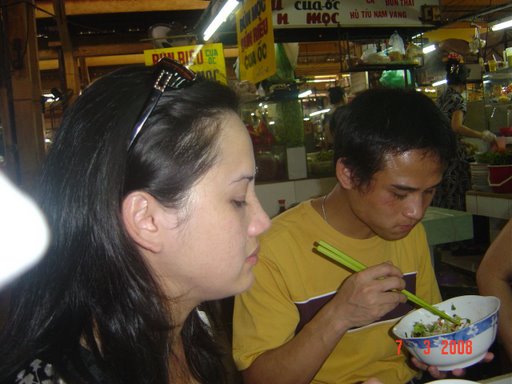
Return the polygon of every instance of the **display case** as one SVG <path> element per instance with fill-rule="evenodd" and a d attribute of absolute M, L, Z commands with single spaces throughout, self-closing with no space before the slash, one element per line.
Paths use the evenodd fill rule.
<path fill-rule="evenodd" d="M 507 128 L 512 126 L 512 68 L 506 68 L 484 74 L 483 79 L 485 113 L 487 129 L 498 134 L 505 134 Z"/>

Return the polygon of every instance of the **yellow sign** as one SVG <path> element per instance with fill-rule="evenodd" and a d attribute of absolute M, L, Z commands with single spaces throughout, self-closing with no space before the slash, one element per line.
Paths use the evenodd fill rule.
<path fill-rule="evenodd" d="M 201 77 L 218 81 L 227 85 L 227 80 L 223 46 L 220 42 L 214 44 L 196 45 L 157 49 L 144 50 L 145 65 L 150 66 L 156 64 L 161 57 L 168 57 L 179 62 L 194 71 L 197 75 Z"/>
<path fill-rule="evenodd" d="M 242 80 L 248 80 L 254 83 L 259 82 L 271 76 L 276 72 L 276 68 L 272 19 L 272 9 L 270 0 L 244 0 L 242 7 L 236 12 L 237 37 L 238 41 L 240 78 Z"/>

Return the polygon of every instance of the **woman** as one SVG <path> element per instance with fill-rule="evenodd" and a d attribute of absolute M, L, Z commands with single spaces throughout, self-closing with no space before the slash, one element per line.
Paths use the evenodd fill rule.
<path fill-rule="evenodd" d="M 458 155 L 446 171 L 442 184 L 438 189 L 431 205 L 450 209 L 465 210 L 465 192 L 471 188 L 469 165 L 465 151 L 460 139 L 465 137 L 474 138 L 478 138 L 490 143 L 495 141 L 496 135 L 487 130 L 481 132 L 470 128 L 464 125 L 464 116 L 467 110 L 466 102 L 462 96 L 469 73 L 468 69 L 462 62 L 460 55 L 450 54 L 446 64 L 446 78 L 448 86 L 444 93 L 438 98 L 438 105 L 450 120 L 452 129 L 457 135 L 459 139 L 458 151 Z"/>
<path fill-rule="evenodd" d="M 143 68 L 124 68 L 99 79 L 87 89 L 67 111 L 44 166 L 37 198 L 49 222 L 52 238 L 46 257 L 16 284 L 10 316 L 0 339 L 0 382 L 103 383 L 220 383 L 224 381 L 223 357 L 216 343 L 215 329 L 198 309 L 202 302 L 234 295 L 247 289 L 253 281 L 252 268 L 257 261 L 258 245 L 256 237 L 269 227 L 270 222 L 257 199 L 254 186 L 255 166 L 250 138 L 237 113 L 237 98 L 229 88 L 214 82 L 196 81 L 194 74 L 174 61 L 164 59 L 154 70 Z"/>

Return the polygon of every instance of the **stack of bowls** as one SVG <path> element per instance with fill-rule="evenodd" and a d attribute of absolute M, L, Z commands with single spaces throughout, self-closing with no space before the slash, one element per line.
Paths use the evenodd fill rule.
<path fill-rule="evenodd" d="M 480 163 L 474 162 L 470 163 L 471 185 L 472 190 L 479 191 L 484 191 L 488 192 L 493 190 L 489 185 L 488 180 L 488 166 L 484 163 Z"/>

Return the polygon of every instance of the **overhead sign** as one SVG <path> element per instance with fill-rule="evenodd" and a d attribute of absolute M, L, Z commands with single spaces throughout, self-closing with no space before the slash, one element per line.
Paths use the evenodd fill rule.
<path fill-rule="evenodd" d="M 237 36 L 239 53 L 239 63 L 240 79 L 257 83 L 273 75 L 276 71 L 273 30 L 272 23 L 272 9 L 270 0 L 244 0 L 236 15 Z"/>
<path fill-rule="evenodd" d="M 179 62 L 192 70 L 199 76 L 218 81 L 227 85 L 227 80 L 223 46 L 220 42 L 215 44 L 195 45 L 167 48 L 144 50 L 145 65 L 150 66 L 156 64 L 161 57 L 168 57 Z"/>
<path fill-rule="evenodd" d="M 375 27 L 415 27 L 424 25 L 420 18 L 422 14 L 422 6 L 439 6 L 439 0 L 300 0 L 272 0 L 273 18 L 273 25 L 275 29 L 294 28 L 312 28 L 335 27 L 364 27 L 368 28 Z"/>

